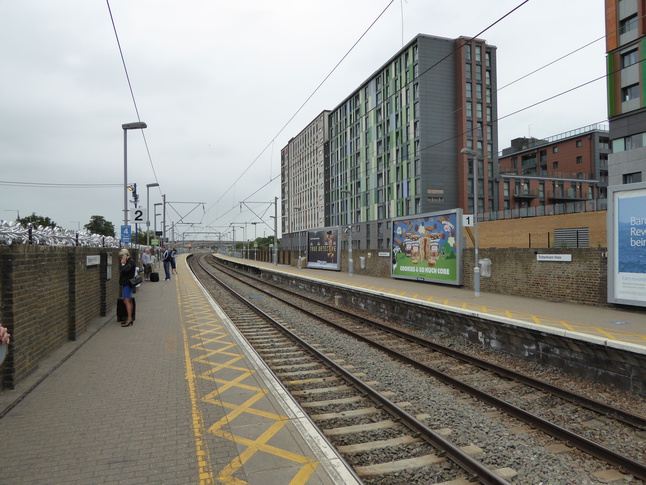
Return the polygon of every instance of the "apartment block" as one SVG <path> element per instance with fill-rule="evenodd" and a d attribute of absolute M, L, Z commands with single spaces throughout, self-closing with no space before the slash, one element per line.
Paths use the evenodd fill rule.
<path fill-rule="evenodd" d="M 546 139 L 526 138 L 518 138 L 511 141 L 511 147 L 504 149 L 499 157 L 498 202 L 499 214 L 483 214 L 484 220 L 494 220 L 520 216 L 545 215 L 602 210 L 607 209 L 608 160 L 610 152 L 609 133 L 605 125 L 591 125 L 553 136 Z"/>
<path fill-rule="evenodd" d="M 298 235 L 307 229 L 325 226 L 326 195 L 329 191 L 329 182 L 326 173 L 328 165 L 329 151 L 329 111 L 323 111 L 304 129 L 296 136 L 289 141 L 287 146 L 281 150 L 281 207 L 282 219 L 281 223 L 284 247 L 297 247 L 299 239 L 304 242 L 302 233 L 300 239 Z"/>
<path fill-rule="evenodd" d="M 390 249 L 390 218 L 461 208 L 468 212 L 474 211 L 473 182 L 479 187 L 477 205 L 481 211 L 494 209 L 496 202 L 494 179 L 498 176 L 497 155 L 496 49 L 482 40 L 464 38 L 450 39 L 424 35 L 418 35 L 380 67 L 348 96 L 329 112 L 329 156 L 316 174 L 324 173 L 324 181 L 317 180 L 317 187 L 324 189 L 323 197 L 315 190 L 308 176 L 304 176 L 296 150 L 301 137 L 300 150 L 310 153 L 316 149 L 317 139 L 310 137 L 302 140 L 303 133 L 291 141 L 283 150 L 283 245 L 288 248 L 294 239 L 292 232 L 327 226 L 351 226 L 353 246 L 358 249 Z M 465 147 L 478 152 L 478 180 L 474 182 L 466 157 L 459 152 Z M 321 200 L 325 203 L 322 224 L 319 211 Z M 341 242 L 342 249 L 347 249 L 347 242 Z"/>
<path fill-rule="evenodd" d="M 646 57 L 646 0 L 605 0 L 606 20 L 607 79 L 609 128 L 613 151 L 609 159 L 609 185 L 619 185 L 646 181 L 646 72 L 644 68 Z"/>

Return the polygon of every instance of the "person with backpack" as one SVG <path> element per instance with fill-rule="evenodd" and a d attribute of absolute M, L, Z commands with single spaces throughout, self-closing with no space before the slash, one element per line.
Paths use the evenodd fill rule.
<path fill-rule="evenodd" d="M 165 281 L 171 281 L 171 262 L 172 258 L 171 251 L 164 247 L 161 247 L 161 258 L 163 263 L 165 274 Z"/>

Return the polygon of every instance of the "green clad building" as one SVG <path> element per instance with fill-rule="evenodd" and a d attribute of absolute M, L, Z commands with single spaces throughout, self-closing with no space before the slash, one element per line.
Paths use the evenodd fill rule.
<path fill-rule="evenodd" d="M 297 248 L 295 231 L 304 231 L 318 227 L 351 226 L 354 249 L 390 249 L 390 219 L 462 207 L 466 213 L 473 213 L 473 180 L 466 156 L 460 154 L 461 149 L 468 148 L 478 152 L 478 207 L 480 212 L 494 210 L 497 164 L 495 158 L 497 153 L 496 50 L 481 40 L 464 38 L 452 39 L 418 35 L 337 106 L 327 113 L 327 140 L 311 139 L 318 144 L 310 149 L 322 155 L 317 160 L 322 178 L 318 181 L 320 189 L 315 200 L 290 182 L 295 166 L 303 164 L 294 156 L 293 139 L 283 150 L 283 246 Z M 317 216 L 308 223 L 307 212 L 318 214 L 323 206 L 324 225 Z M 347 249 L 347 242 L 342 242 L 342 249 Z"/>

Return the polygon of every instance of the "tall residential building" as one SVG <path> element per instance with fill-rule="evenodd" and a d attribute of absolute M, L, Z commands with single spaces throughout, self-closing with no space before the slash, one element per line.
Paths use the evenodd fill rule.
<path fill-rule="evenodd" d="M 462 147 L 478 151 L 478 206 L 480 211 L 493 210 L 496 199 L 494 180 L 498 172 L 495 156 L 497 149 L 496 49 L 482 40 L 465 38 L 449 39 L 419 34 L 330 112 L 329 199 L 326 206 L 326 226 L 352 226 L 354 247 L 360 249 L 390 249 L 389 219 L 398 217 L 461 208 L 468 212 L 473 212 L 473 178 L 465 156 L 459 154 Z"/>
<path fill-rule="evenodd" d="M 298 243 L 298 233 L 311 228 L 323 227 L 325 223 L 325 194 L 329 192 L 329 183 L 326 177 L 326 168 L 328 164 L 328 129 L 329 111 L 323 111 L 304 129 L 296 136 L 289 141 L 287 146 L 281 150 L 281 207 L 282 219 L 281 223 L 284 247 L 295 247 Z M 294 244 L 289 243 L 293 238 Z M 300 241 L 305 241 L 301 236 Z"/>
<path fill-rule="evenodd" d="M 609 185 L 619 185 L 646 181 L 646 74 L 643 69 L 646 58 L 646 0 L 605 0 L 608 104 L 609 129 L 613 152 L 609 158 Z"/>

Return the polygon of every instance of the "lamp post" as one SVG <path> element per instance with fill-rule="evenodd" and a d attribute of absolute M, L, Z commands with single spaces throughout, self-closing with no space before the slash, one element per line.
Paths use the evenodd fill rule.
<path fill-rule="evenodd" d="M 127 166 L 127 131 L 134 129 L 143 129 L 147 128 L 146 123 L 142 122 L 133 122 L 131 123 L 122 124 L 122 128 L 124 133 L 124 196 L 124 226 L 128 226 L 128 207 L 127 203 L 128 199 Z"/>
<path fill-rule="evenodd" d="M 274 241 L 273 262 L 276 267 L 278 264 L 278 255 L 277 232 L 278 223 L 277 214 L 277 204 L 278 198 L 276 197 L 275 196 L 274 203 L 275 212 L 274 217 Z"/>
<path fill-rule="evenodd" d="M 150 243 L 149 232 L 150 221 L 149 218 L 149 191 L 150 187 L 157 187 L 160 185 L 157 183 L 146 184 L 147 190 L 147 197 L 146 226 L 146 244 L 148 247 Z"/>
<path fill-rule="evenodd" d="M 352 227 L 351 220 L 350 201 L 349 199 L 352 194 L 350 190 L 341 190 L 341 194 L 348 194 L 348 200 L 346 200 L 347 215 L 348 229 L 349 240 L 348 259 L 348 275 L 351 276 L 353 275 L 353 251 L 352 244 L 353 246 L 352 237 Z"/>
<path fill-rule="evenodd" d="M 477 153 L 473 150 L 467 148 L 463 148 L 460 153 L 467 155 L 467 160 L 472 160 L 473 164 L 473 193 L 474 199 L 473 203 L 474 213 L 473 223 L 474 227 L 474 251 L 475 255 L 474 274 L 474 297 L 480 297 L 480 272 L 478 254 L 478 186 Z"/>
<path fill-rule="evenodd" d="M 299 229 L 298 236 L 298 266 L 297 264 L 298 269 L 302 269 L 301 252 L 301 232 Z M 299 214 L 302 210 L 301 207 L 293 207 L 294 211 L 299 212 Z"/>
<path fill-rule="evenodd" d="M 257 226 L 258 222 L 251 222 L 252 225 L 254 225 L 254 260 L 257 260 Z"/>

